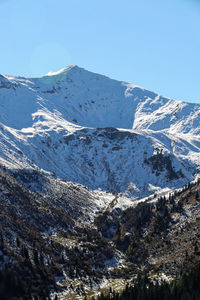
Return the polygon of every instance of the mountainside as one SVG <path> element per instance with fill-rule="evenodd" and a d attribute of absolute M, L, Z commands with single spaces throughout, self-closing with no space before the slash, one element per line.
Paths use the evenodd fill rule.
<path fill-rule="evenodd" d="M 200 105 L 171 100 L 131 84 L 110 79 L 104 76 L 89 72 L 76 66 L 71 66 L 56 73 L 52 73 L 40 78 L 27 78 L 7 76 L 0 76 L 0 280 L 0 299 L 7 299 L 66 299 L 89 299 L 101 292 L 107 292 L 111 289 L 121 290 L 141 271 L 151 278 L 163 278 L 170 281 L 178 272 L 187 271 L 200 262 L 199 242 L 200 186 Z"/>
<path fill-rule="evenodd" d="M 46 175 L 59 177 L 65 180 L 82 184 L 91 189 L 99 189 L 116 193 L 123 193 L 127 196 L 137 198 L 151 194 L 164 188 L 178 188 L 195 178 L 200 162 L 200 105 L 171 100 L 131 84 L 110 79 L 104 76 L 89 72 L 76 66 L 71 66 L 58 72 L 39 78 L 28 79 L 19 77 L 5 76 L 0 77 L 0 163 L 13 172 L 17 172 L 22 169 L 44 171 Z"/>
<path fill-rule="evenodd" d="M 0 169 L 0 274 L 1 278 L 0 295 L 1 299 L 30 299 L 58 299 L 63 300 L 70 299 L 85 299 L 86 294 L 88 299 L 102 291 L 107 293 L 110 289 L 120 290 L 135 277 L 138 272 L 146 273 L 151 278 L 162 278 L 167 281 L 175 277 L 177 273 L 190 270 L 200 262 L 199 242 L 200 186 L 200 181 L 186 186 L 168 197 L 149 198 L 122 211 L 113 206 L 114 202 L 110 200 L 110 206 L 105 202 L 103 208 L 91 219 L 95 206 L 91 207 L 91 201 L 100 201 L 101 192 L 91 192 L 79 185 L 51 180 L 45 184 L 50 184 L 53 192 L 46 194 L 33 192 L 25 188 L 12 176 Z M 24 180 L 28 178 L 28 173 L 26 178 L 23 172 Z"/>

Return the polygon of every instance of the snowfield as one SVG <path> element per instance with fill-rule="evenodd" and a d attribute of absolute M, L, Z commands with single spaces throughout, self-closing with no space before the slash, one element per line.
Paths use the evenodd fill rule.
<path fill-rule="evenodd" d="M 140 199 L 163 189 L 172 189 L 179 188 L 195 178 L 198 174 L 200 166 L 200 105 L 171 100 L 155 93 L 131 84 L 110 79 L 104 76 L 90 72 L 76 66 L 70 66 L 58 72 L 49 74 L 41 78 L 27 78 L 8 76 L 0 76 L 0 164 L 14 173 L 24 169 L 32 171 L 36 170 L 42 172 L 47 176 L 54 177 L 84 185 L 91 190 L 96 190 L 100 189 L 108 193 L 120 194 L 121 199 Z"/>

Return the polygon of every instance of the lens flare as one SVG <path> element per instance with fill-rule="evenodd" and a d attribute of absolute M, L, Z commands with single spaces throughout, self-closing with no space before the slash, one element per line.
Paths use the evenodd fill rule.
<path fill-rule="evenodd" d="M 58 70 L 71 64 L 71 61 L 69 51 L 62 45 L 58 43 L 45 43 L 37 46 L 32 52 L 30 59 L 29 67 L 30 73 L 32 77 L 35 76 L 44 75 L 48 73 L 49 72 L 53 72 L 58 71 Z"/>

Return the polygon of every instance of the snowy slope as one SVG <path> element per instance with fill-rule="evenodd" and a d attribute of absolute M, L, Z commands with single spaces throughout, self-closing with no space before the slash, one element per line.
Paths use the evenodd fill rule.
<path fill-rule="evenodd" d="M 30 169 L 43 170 L 49 174 L 71 181 L 82 184 L 92 189 L 100 189 L 117 193 L 121 192 L 133 197 L 138 198 L 167 187 L 172 188 L 180 187 L 195 177 L 200 163 L 200 105 L 171 100 L 149 91 L 131 84 L 110 79 L 104 76 L 92 73 L 76 66 L 71 66 L 56 73 L 52 73 L 40 78 L 33 78 L 29 79 L 9 76 L 0 76 L 0 163 L 11 170 Z"/>

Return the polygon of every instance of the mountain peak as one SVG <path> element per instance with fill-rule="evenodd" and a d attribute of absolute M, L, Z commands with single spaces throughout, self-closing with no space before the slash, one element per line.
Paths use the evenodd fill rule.
<path fill-rule="evenodd" d="M 54 72 L 49 72 L 45 75 L 39 78 L 36 78 L 40 81 L 47 84 L 53 84 L 60 81 L 65 80 L 66 76 L 68 76 L 70 73 L 71 75 L 81 71 L 82 70 L 84 70 L 76 65 L 71 65 Z"/>
<path fill-rule="evenodd" d="M 56 76 L 67 72 L 73 69 L 73 70 L 78 68 L 78 69 L 80 68 L 76 65 L 70 65 L 66 67 L 59 70 L 55 72 L 51 72 L 51 71 L 46 74 L 45 76 Z"/>
<path fill-rule="evenodd" d="M 1 109 L 0 118 L 3 128 L 0 132 L 0 162 L 9 168 L 33 168 L 33 164 L 48 172 L 52 172 L 62 178 L 83 184 L 93 189 L 99 188 L 110 191 L 124 191 L 138 198 L 138 193 L 147 194 L 164 187 L 172 179 L 171 187 L 178 187 L 194 178 L 195 169 L 200 165 L 199 155 L 200 147 L 200 106 L 180 102 L 165 98 L 157 94 L 131 84 L 111 79 L 105 76 L 94 73 L 73 65 L 56 72 L 47 74 L 41 78 L 34 78 L 0 77 L 0 101 Z M 152 185 L 146 188 L 147 184 Z"/>

